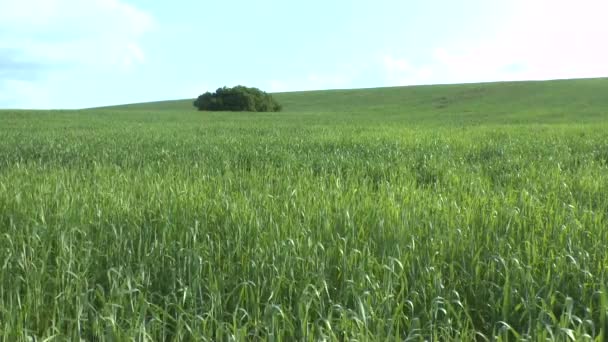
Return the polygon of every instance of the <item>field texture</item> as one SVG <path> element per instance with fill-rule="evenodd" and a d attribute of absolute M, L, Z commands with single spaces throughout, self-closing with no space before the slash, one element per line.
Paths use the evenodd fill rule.
<path fill-rule="evenodd" d="M 0 111 L 0 340 L 167 340 L 372 341 L 405 340 L 485 341 L 606 340 L 608 263 L 608 79 L 423 87 L 276 94 L 285 107 L 284 113 L 196 113 L 189 100 L 78 111 Z"/>

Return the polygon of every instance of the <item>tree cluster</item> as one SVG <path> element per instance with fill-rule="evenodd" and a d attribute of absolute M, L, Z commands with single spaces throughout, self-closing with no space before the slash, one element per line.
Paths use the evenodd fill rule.
<path fill-rule="evenodd" d="M 232 88 L 226 87 L 217 89 L 215 93 L 206 92 L 205 94 L 199 96 L 193 103 L 195 107 L 202 111 L 239 111 L 262 112 L 277 112 L 283 109 L 281 105 L 273 99 L 271 95 L 264 92 L 257 88 L 251 88 L 243 86 L 237 86 Z"/>

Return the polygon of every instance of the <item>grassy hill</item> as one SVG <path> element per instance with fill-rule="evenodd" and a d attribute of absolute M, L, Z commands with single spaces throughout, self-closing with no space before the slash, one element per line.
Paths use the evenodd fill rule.
<path fill-rule="evenodd" d="M 335 90 L 277 93 L 272 95 L 284 106 L 284 113 L 313 113 L 317 114 L 344 113 L 382 116 L 387 119 L 398 117 L 413 123 L 451 122 L 458 123 L 510 123 L 533 122 L 543 123 L 558 122 L 581 122 L 602 120 L 608 112 L 608 78 L 592 79 L 489 83 L 454 85 L 437 85 L 346 90 Z M 187 112 L 193 111 L 192 100 L 178 100 L 107 107 L 102 109 L 118 110 Z"/>
<path fill-rule="evenodd" d="M 608 303 L 608 98 L 608 79 L 410 87 L 275 94 L 287 109 L 280 113 L 199 113 L 185 100 L 74 111 L 0 111 L 0 340 L 121 341 L 125 340 L 228 341 L 402 341 L 607 341 Z"/>

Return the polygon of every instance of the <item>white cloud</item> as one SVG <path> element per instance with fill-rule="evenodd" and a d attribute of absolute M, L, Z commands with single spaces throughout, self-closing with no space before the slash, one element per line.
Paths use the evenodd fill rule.
<path fill-rule="evenodd" d="M 381 57 L 381 64 L 384 70 L 385 78 L 385 86 L 390 86 L 411 85 L 428 83 L 431 78 L 433 73 L 430 67 L 424 65 L 422 66 L 415 66 L 407 60 L 403 58 L 399 58 L 389 54 Z"/>
<path fill-rule="evenodd" d="M 512 13 L 516 13 L 503 27 L 499 27 L 492 40 L 471 42 L 465 38 L 427 53 L 426 61 L 418 64 L 410 63 L 404 58 L 391 55 L 384 56 L 381 63 L 385 73 L 385 82 L 389 85 L 474 82 L 509 80 L 525 80 L 597 77 L 608 76 L 608 45 L 604 42 L 608 34 L 608 23 L 604 18 L 608 11 L 608 3 L 604 0 L 580 0 L 575 2 L 566 0 L 514 0 Z"/>
<path fill-rule="evenodd" d="M 269 91 L 274 93 L 275 92 L 282 92 L 289 91 L 289 85 L 284 82 L 280 80 L 271 80 L 269 83 Z"/>
<path fill-rule="evenodd" d="M 324 74 L 315 72 L 310 73 L 304 77 L 294 78 L 288 81 L 284 80 L 270 80 L 268 83 L 268 88 L 270 92 L 308 91 L 309 90 L 335 89 L 348 88 L 359 74 L 353 70 L 341 70 L 333 73 Z"/>
<path fill-rule="evenodd" d="M 153 20 L 150 15 L 130 5 L 118 0 L 22 0 L 18 1 L 0 0 L 0 47 L 18 49 L 26 57 L 64 63 L 75 63 L 87 65 L 130 65 L 143 59 L 143 53 L 138 44 L 138 38 L 153 27 Z"/>
<path fill-rule="evenodd" d="M 115 71 L 120 70 L 125 71 L 145 61 L 145 54 L 140 43 L 141 36 L 150 31 L 154 25 L 153 18 L 145 12 L 120 0 L 0 0 L 0 90 L 9 100 L 0 100 L 0 106 L 15 103 L 26 106 L 41 107 L 52 105 L 52 101 L 40 106 L 38 100 L 33 98 L 36 92 L 23 89 L 33 89 L 37 91 L 51 79 L 53 74 L 64 74 L 70 70 L 87 69 Z M 20 65 L 32 65 L 36 67 L 17 73 L 10 70 Z M 19 87 L 9 87 L 9 85 L 19 84 Z"/>
<path fill-rule="evenodd" d="M 0 89 L 4 90 L 0 92 L 0 103 L 6 103 L 7 106 L 14 108 L 51 108 L 52 100 L 48 90 L 44 87 L 32 82 L 17 80 L 0 80 Z M 8 91 L 4 91 L 5 88 Z"/>
<path fill-rule="evenodd" d="M 491 48 L 505 55 L 507 60 L 511 60 L 526 66 L 525 76 L 531 78 L 564 78 L 608 76 L 608 46 L 604 43 L 608 33 L 608 23 L 605 19 L 608 9 L 608 3 L 604 0 L 581 0 L 577 1 L 557 0 L 538 0 L 534 2 L 519 0 L 517 2 L 521 15 L 512 19 L 512 23 L 504 30 L 499 38 L 503 45 L 493 44 Z"/>
<path fill-rule="evenodd" d="M 307 77 L 305 82 L 305 86 L 307 90 L 338 88 L 343 88 L 348 86 L 351 82 L 354 75 L 353 70 L 345 71 L 347 70 L 330 74 L 310 73 Z"/>
<path fill-rule="evenodd" d="M 389 73 L 398 73 L 409 72 L 414 68 L 412 66 L 407 60 L 393 57 L 392 55 L 387 55 L 383 57 L 384 66 Z"/>

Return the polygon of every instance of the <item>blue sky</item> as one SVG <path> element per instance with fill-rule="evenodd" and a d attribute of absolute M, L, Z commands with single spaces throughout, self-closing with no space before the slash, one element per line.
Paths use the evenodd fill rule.
<path fill-rule="evenodd" d="M 318 89 L 374 87 L 425 84 L 608 76 L 608 25 L 604 17 L 608 11 L 608 2 L 604 0 L 469 0 L 453 1 L 449 0 L 291 1 L 284 0 L 234 1 L 64 0 L 0 0 L 0 108 L 75 108 L 169 99 L 193 98 L 208 90 L 241 84 L 274 92 Z"/>

